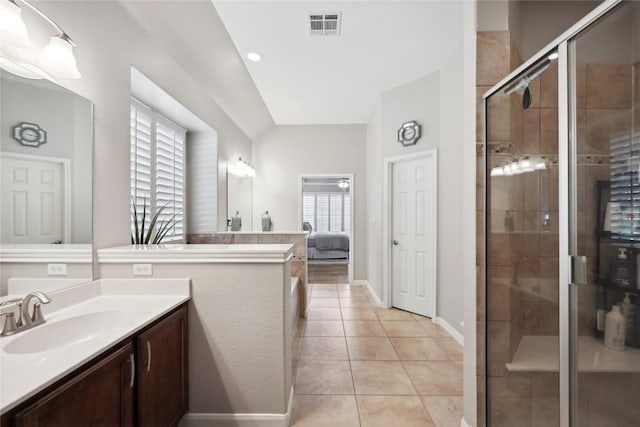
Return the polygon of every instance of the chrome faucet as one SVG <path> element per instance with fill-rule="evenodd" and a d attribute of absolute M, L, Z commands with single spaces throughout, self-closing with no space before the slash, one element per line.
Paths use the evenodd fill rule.
<path fill-rule="evenodd" d="M 18 328 L 21 326 L 21 309 L 22 299 L 12 299 L 0 303 L 0 318 L 5 317 L 4 323 L 0 332 L 0 336 L 4 336 L 11 335 L 17 332 Z M 15 315 L 17 311 L 18 316 Z"/>
<path fill-rule="evenodd" d="M 41 305 L 51 302 L 50 298 L 42 292 L 31 292 L 22 299 L 14 299 L 0 303 L 0 316 L 6 316 L 4 324 L 0 332 L 0 336 L 8 336 L 29 329 L 46 322 L 41 310 Z M 30 303 L 35 297 L 38 301 L 34 302 L 32 315 L 29 313 Z M 19 316 L 16 321 L 14 310 L 17 310 Z"/>
<path fill-rule="evenodd" d="M 25 329 L 44 323 L 45 321 L 41 311 L 41 304 L 47 304 L 51 302 L 48 296 L 41 292 L 32 292 L 25 296 L 22 301 L 20 313 L 21 322 Z M 32 299 L 36 298 L 40 301 L 34 304 L 32 316 L 29 313 L 29 306 Z"/>

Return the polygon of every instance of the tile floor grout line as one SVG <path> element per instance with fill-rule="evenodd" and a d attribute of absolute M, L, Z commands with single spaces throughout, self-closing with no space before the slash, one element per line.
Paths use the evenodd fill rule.
<path fill-rule="evenodd" d="M 347 347 L 347 354 L 352 383 L 354 394 L 354 398 L 356 407 L 356 411 L 358 418 L 358 423 L 360 427 L 362 427 L 362 422 L 360 414 L 356 389 L 353 371 L 352 363 L 346 338 L 346 330 L 344 324 L 344 319 L 342 320 L 343 326 L 343 330 L 345 330 L 345 344 Z"/>

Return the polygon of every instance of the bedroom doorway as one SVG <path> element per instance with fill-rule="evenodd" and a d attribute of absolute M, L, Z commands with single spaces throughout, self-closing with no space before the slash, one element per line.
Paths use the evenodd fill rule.
<path fill-rule="evenodd" d="M 301 175 L 300 182 L 299 224 L 302 230 L 309 232 L 307 243 L 307 255 L 308 277 L 309 283 L 348 284 L 353 281 L 353 218 L 353 174 L 333 174 L 331 175 Z"/>

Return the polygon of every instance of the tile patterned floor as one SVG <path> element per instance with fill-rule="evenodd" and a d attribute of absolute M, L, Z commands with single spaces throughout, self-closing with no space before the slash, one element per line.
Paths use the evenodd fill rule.
<path fill-rule="evenodd" d="M 397 427 L 412 426 L 459 427 L 462 415 L 462 348 L 447 332 L 427 318 L 396 309 L 389 310 L 376 308 L 365 288 L 359 286 L 324 284 L 314 284 L 307 319 L 299 319 L 294 340 L 295 392 L 292 427 Z"/>

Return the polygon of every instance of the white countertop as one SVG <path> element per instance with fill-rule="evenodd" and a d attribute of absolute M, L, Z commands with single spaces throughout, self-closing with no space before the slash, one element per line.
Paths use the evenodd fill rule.
<path fill-rule="evenodd" d="M 46 262 L 61 263 L 92 263 L 92 244 L 2 244 L 0 247 L 0 262 L 13 263 L 42 263 Z"/>
<path fill-rule="evenodd" d="M 284 263 L 292 258 L 294 244 L 165 244 L 160 245 L 132 245 L 101 249 L 97 250 L 99 263 L 240 263 Z"/>
<path fill-rule="evenodd" d="M 578 372 L 585 372 L 638 373 L 640 373 L 640 349 L 626 347 L 624 351 L 618 351 L 607 348 L 602 341 L 590 336 L 580 336 L 578 342 L 579 349 Z M 558 336 L 523 336 L 515 353 L 512 362 L 505 365 L 508 371 L 515 372 L 558 372 L 559 361 Z"/>
<path fill-rule="evenodd" d="M 15 335 L 0 338 L 0 412 L 4 413 L 55 382 L 120 341 L 143 328 L 190 299 L 190 279 L 104 279 L 48 294 L 52 303 L 42 306 L 46 323 Z M 12 353 L 7 351 L 7 346 L 39 328 L 47 327 L 55 329 L 55 323 L 86 314 L 112 311 L 125 312 L 126 316 L 119 317 L 112 323 L 110 318 L 106 325 L 88 339 L 80 340 L 47 351 L 26 353 Z"/>

